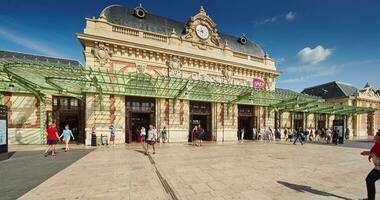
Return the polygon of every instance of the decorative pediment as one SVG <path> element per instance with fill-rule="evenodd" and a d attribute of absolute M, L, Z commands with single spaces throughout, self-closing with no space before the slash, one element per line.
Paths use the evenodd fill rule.
<path fill-rule="evenodd" d="M 380 96 L 377 92 L 375 88 L 371 85 L 367 83 L 364 88 L 365 89 L 360 90 L 358 93 L 358 97 L 366 99 L 368 99 L 380 101 Z"/>
<path fill-rule="evenodd" d="M 185 33 L 182 37 L 182 39 L 187 40 L 191 40 L 189 41 L 193 42 L 193 46 L 197 46 L 199 48 L 204 50 L 208 49 L 212 49 L 212 46 L 216 46 L 219 47 L 220 45 L 220 38 L 216 28 L 216 24 L 213 21 L 206 13 L 203 7 L 201 5 L 201 7 L 198 14 L 194 16 L 190 17 L 190 18 L 185 28 Z"/>

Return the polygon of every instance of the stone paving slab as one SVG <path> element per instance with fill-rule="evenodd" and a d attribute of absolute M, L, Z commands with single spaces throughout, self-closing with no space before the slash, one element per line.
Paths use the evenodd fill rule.
<path fill-rule="evenodd" d="M 164 199 L 169 199 L 162 186 L 155 172 L 154 168 L 147 157 L 143 155 L 141 147 L 133 149 L 127 149 L 126 146 L 116 146 L 114 147 L 105 147 L 99 148 L 89 154 L 74 164 L 63 170 L 59 173 L 20 198 L 21 199 L 89 199 L 137 199 L 141 200 Z"/>
<path fill-rule="evenodd" d="M 34 146 L 27 146 L 10 146 L 10 154 L 12 155 L 8 160 L 0 161 L 0 199 L 5 200 L 11 200 L 18 198 L 60 171 L 78 160 L 90 152 L 91 152 L 91 149 L 74 149 L 68 152 L 64 152 L 58 148 L 57 156 L 50 156 L 46 158 L 42 155 L 47 146 L 38 145 Z"/>
<path fill-rule="evenodd" d="M 356 199 L 366 196 L 365 183 L 364 179 L 373 166 L 368 162 L 367 158 L 359 155 L 362 149 L 310 144 L 302 145 L 293 145 L 289 143 L 281 143 L 250 142 L 242 144 L 208 145 L 200 147 L 194 147 L 186 145 L 182 147 L 161 147 L 158 154 L 154 156 L 157 167 L 167 178 L 173 189 L 181 199 L 311 199 Z"/>
<path fill-rule="evenodd" d="M 159 144 L 157 148 L 157 154 L 151 156 L 153 164 L 150 162 L 149 158 L 141 153 L 141 146 L 131 145 L 121 145 L 109 148 L 99 148 L 43 183 L 25 195 L 20 199 L 165 199 L 171 199 L 157 175 L 156 169 L 166 181 L 178 199 L 223 199 L 286 200 L 295 199 L 299 200 L 340 199 L 356 199 L 364 197 L 366 193 L 364 178 L 372 168 L 366 157 L 358 155 L 363 149 L 338 146 L 309 144 L 301 146 L 288 143 L 244 142 L 246 143 L 226 143 L 222 144 L 206 143 L 200 148 L 185 144 Z M 380 197 L 379 191 L 376 196 Z"/>

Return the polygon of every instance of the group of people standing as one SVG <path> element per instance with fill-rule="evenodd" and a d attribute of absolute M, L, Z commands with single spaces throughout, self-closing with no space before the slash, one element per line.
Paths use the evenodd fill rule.
<path fill-rule="evenodd" d="M 152 126 L 152 129 L 156 131 L 157 135 L 157 141 L 155 142 L 160 142 L 164 143 L 168 142 L 168 132 L 166 128 L 166 126 L 164 126 L 162 130 L 159 132 L 154 125 L 150 125 L 149 124 L 149 128 L 148 132 L 151 128 L 150 127 Z M 145 142 L 147 139 L 147 131 L 144 126 L 140 127 L 142 128 L 138 127 L 134 130 L 134 138 L 139 142 Z"/>
<path fill-rule="evenodd" d="M 191 137 L 192 145 L 197 146 L 201 146 L 202 142 L 203 139 L 204 141 L 205 131 L 201 126 L 199 123 L 199 125 L 195 125 L 193 129 L 192 128 Z"/>

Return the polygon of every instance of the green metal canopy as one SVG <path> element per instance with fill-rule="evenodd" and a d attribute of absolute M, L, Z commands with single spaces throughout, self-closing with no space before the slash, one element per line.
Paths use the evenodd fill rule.
<path fill-rule="evenodd" d="M 333 104 L 325 102 L 322 98 L 301 94 L 279 91 L 270 91 L 253 88 L 249 86 L 234 85 L 230 84 L 168 77 L 152 77 L 146 74 L 138 73 L 119 73 L 115 71 L 87 68 L 47 62 L 12 58 L 0 58 L 0 91 L 7 92 L 8 84 L 13 84 L 14 88 L 13 92 L 29 92 L 34 94 L 43 102 L 43 94 L 64 95 L 82 98 L 85 93 L 112 94 L 161 98 L 166 98 L 175 100 L 184 99 L 195 101 L 200 101 L 226 103 L 227 105 L 238 104 L 255 105 L 266 106 L 281 112 L 302 112 L 323 113 L 345 115 L 359 114 L 376 111 L 372 108 L 368 108 Z"/>

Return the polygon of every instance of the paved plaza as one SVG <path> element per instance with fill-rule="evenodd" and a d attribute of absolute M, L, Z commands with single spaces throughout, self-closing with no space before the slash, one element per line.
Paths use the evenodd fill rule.
<path fill-rule="evenodd" d="M 370 142 L 363 142 L 357 148 L 317 144 L 295 145 L 283 142 L 272 143 L 248 141 L 244 143 L 206 143 L 201 148 L 182 143 L 158 145 L 157 154 L 145 156 L 141 145 L 117 145 L 113 147 L 100 147 L 85 155 L 77 161 L 51 177 L 24 195 L 19 199 L 165 199 L 255 199 L 259 200 L 282 199 L 357 199 L 366 195 L 364 178 L 372 167 L 365 157 L 359 156 L 364 144 L 371 146 Z M 43 163 L 50 166 L 55 162 L 59 162 L 67 155 L 75 155 L 78 149 L 65 153 L 60 153 L 55 157 L 46 158 L 50 163 Z M 10 161 L 0 163 L 2 168 Z M 32 178 L 26 175 L 25 180 Z M 9 173 L 13 170 L 8 168 Z"/>

